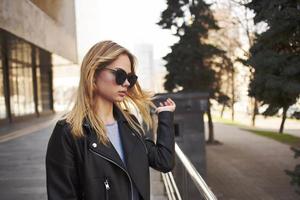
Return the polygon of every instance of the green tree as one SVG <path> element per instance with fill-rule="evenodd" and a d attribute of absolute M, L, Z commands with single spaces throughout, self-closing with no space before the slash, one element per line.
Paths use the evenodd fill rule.
<path fill-rule="evenodd" d="M 300 0 L 276 0 L 272 1 L 266 0 L 254 0 L 246 5 L 255 12 L 254 22 L 257 24 L 260 23 L 267 23 L 267 30 L 259 34 L 258 34 L 254 43 L 250 49 L 250 57 L 247 62 L 254 70 L 254 75 L 249 86 L 249 96 L 254 97 L 263 105 L 267 105 L 267 109 L 262 113 L 265 115 L 274 115 L 281 109 L 283 110 L 282 119 L 279 131 L 281 134 L 284 128 L 284 124 L 286 119 L 286 113 L 289 107 L 297 102 L 300 94 Z"/>
<path fill-rule="evenodd" d="M 168 72 L 164 86 L 166 90 L 171 91 L 181 86 L 183 91 L 197 91 L 208 92 L 211 98 L 218 100 L 224 100 L 225 95 L 220 92 L 220 83 L 217 79 L 215 68 L 225 67 L 219 64 L 221 62 L 216 62 L 217 59 L 221 59 L 228 60 L 223 51 L 217 48 L 213 45 L 207 42 L 208 36 L 208 31 L 213 29 L 217 30 L 218 28 L 208 4 L 201 0 L 167 0 L 167 8 L 162 12 L 161 19 L 158 23 L 163 29 L 169 29 L 173 31 L 175 36 L 179 37 L 179 41 L 171 47 L 171 52 L 164 57 L 166 61 L 166 67 Z M 209 136 L 208 143 L 215 143 L 214 137 L 213 126 L 210 108 L 210 100 L 207 113 L 208 117 Z"/>

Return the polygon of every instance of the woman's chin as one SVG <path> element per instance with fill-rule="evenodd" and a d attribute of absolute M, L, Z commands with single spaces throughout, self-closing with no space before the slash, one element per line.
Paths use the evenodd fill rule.
<path fill-rule="evenodd" d="M 117 102 L 121 102 L 126 98 L 124 97 L 119 96 L 115 98 L 114 101 Z"/>

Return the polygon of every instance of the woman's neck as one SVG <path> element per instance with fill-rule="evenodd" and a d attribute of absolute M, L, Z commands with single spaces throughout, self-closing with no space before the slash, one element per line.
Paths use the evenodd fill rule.
<path fill-rule="evenodd" d="M 110 124 L 114 122 L 115 120 L 113 114 L 113 103 L 104 99 L 100 97 L 96 97 L 98 98 L 95 98 L 96 104 L 96 112 L 97 114 L 101 119 L 104 123 L 105 124 Z"/>

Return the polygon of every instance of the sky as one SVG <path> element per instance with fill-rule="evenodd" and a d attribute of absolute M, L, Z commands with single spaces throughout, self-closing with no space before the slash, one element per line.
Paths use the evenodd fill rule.
<path fill-rule="evenodd" d="M 75 0 L 76 11 L 77 29 L 78 53 L 79 60 L 81 63 L 82 58 L 91 46 L 101 40 L 112 40 L 133 51 L 134 46 L 138 44 L 152 44 L 154 52 L 154 59 L 158 59 L 166 55 L 170 51 L 169 46 L 176 42 L 177 38 L 174 37 L 169 30 L 163 30 L 160 26 L 156 25 L 160 18 L 161 13 L 166 7 L 166 0 L 155 0 L 151 1 L 143 0 L 132 0 L 128 1 L 120 0 Z"/>

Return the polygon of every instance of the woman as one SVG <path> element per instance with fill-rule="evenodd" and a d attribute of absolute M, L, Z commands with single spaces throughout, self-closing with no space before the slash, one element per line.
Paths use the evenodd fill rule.
<path fill-rule="evenodd" d="M 74 106 L 64 119 L 58 121 L 49 140 L 46 158 L 47 190 L 48 200 L 102 200 L 106 199 L 119 200 L 150 200 L 149 166 L 163 172 L 171 171 L 174 166 L 174 146 L 173 113 L 176 106 L 170 98 L 163 102 L 157 107 L 152 103 L 150 94 L 143 91 L 138 83 L 135 73 L 135 60 L 133 55 L 125 48 L 111 41 L 104 41 L 96 44 L 89 50 L 82 62 L 80 82 Z M 149 108 L 155 109 L 158 116 L 157 141 L 155 143 L 144 135 L 144 130 L 137 119 L 130 111 L 132 107 L 138 109 L 148 129 L 153 128 Z"/>

